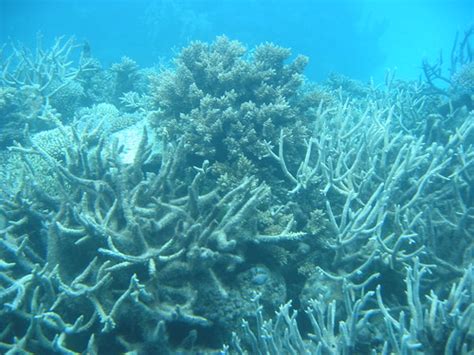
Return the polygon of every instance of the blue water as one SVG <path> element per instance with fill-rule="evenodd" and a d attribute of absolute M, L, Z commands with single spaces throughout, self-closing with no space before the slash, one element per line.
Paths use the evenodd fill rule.
<path fill-rule="evenodd" d="M 40 32 L 49 40 L 60 35 L 72 35 L 81 40 L 89 41 L 94 55 L 106 66 L 126 55 L 134 59 L 142 66 L 148 66 L 169 58 L 190 40 L 210 41 L 217 35 L 224 34 L 251 47 L 261 42 L 270 41 L 282 46 L 292 48 L 294 54 L 304 54 L 311 58 L 306 74 L 310 79 L 321 80 L 334 71 L 365 81 L 371 78 L 382 81 L 386 70 L 397 68 L 397 77 L 405 79 L 417 79 L 420 73 L 420 62 L 422 57 L 435 58 L 442 48 L 447 58 L 456 31 L 463 30 L 474 21 L 474 7 L 471 0 L 297 0 L 290 1 L 270 0 L 108 0 L 0 0 L 0 44 L 11 38 L 34 47 L 35 33 Z"/>

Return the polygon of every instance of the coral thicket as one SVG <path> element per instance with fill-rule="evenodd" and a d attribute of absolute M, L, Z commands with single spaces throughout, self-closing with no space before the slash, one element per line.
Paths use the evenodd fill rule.
<path fill-rule="evenodd" d="M 37 51 L 39 58 L 15 44 L 4 64 L 0 81 L 0 118 L 2 150 L 0 176 L 0 351 L 7 353 L 108 353 L 169 354 L 179 352 L 262 354 L 445 353 L 467 353 L 474 345 L 472 300 L 474 237 L 474 113 L 467 104 L 446 102 L 445 93 L 433 93 L 429 83 L 400 81 L 390 74 L 384 86 L 362 83 L 335 74 L 322 84 L 312 84 L 303 76 L 308 57 L 292 55 L 290 50 L 267 42 L 251 50 L 223 36 L 211 43 L 191 42 L 168 67 L 142 69 L 128 57 L 104 70 L 86 47 L 59 39 L 49 51 Z M 452 81 L 457 91 L 468 82 L 467 66 Z M 68 59 L 74 49 L 81 52 L 74 68 Z M 27 55 L 29 64 L 17 60 Z"/>

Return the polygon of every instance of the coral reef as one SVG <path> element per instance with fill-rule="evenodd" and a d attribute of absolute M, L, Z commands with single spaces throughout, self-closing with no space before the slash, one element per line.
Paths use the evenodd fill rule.
<path fill-rule="evenodd" d="M 311 323 L 311 330 L 308 340 L 302 334 L 297 319 L 297 311 L 291 312 L 291 301 L 279 307 L 274 319 L 264 320 L 258 296 L 254 299 L 256 303 L 256 323 L 253 328 L 245 320 L 243 324 L 243 340 L 234 332 L 231 347 L 224 347 L 226 353 L 230 348 L 238 354 L 284 354 L 288 353 L 309 354 L 338 354 L 369 353 L 379 348 L 382 354 L 442 353 L 447 354 L 469 353 L 473 346 L 471 326 L 474 307 L 472 300 L 473 273 L 472 266 L 466 269 L 458 284 L 454 284 L 446 298 L 441 300 L 432 292 L 424 309 L 420 295 L 420 285 L 423 275 L 428 272 L 428 268 L 421 266 L 415 257 L 414 268 L 406 267 L 407 311 L 400 311 L 398 320 L 390 312 L 383 302 L 380 288 L 365 293 L 353 285 L 343 283 L 344 311 L 337 310 L 338 303 L 334 300 L 328 303 L 322 299 L 315 298 L 311 299 L 305 311 Z M 384 317 L 385 329 L 373 328 L 373 319 Z M 371 309 L 368 305 L 376 299 L 379 309 Z M 355 301 L 353 294 L 360 294 Z"/>
<path fill-rule="evenodd" d="M 151 107 L 156 113 L 150 119 L 172 139 L 184 135 L 191 146 L 194 161 L 206 159 L 234 164 L 243 156 L 254 164 L 267 155 L 264 145 L 259 144 L 262 139 L 273 140 L 278 136 L 282 127 L 304 126 L 306 106 L 298 105 L 303 78 L 302 73 L 308 59 L 300 55 L 290 63 L 286 64 L 291 54 L 289 50 L 281 48 L 269 43 L 256 47 L 249 60 L 246 55 L 246 50 L 241 44 L 224 37 L 219 37 L 210 45 L 199 42 L 193 43 L 182 51 L 176 60 L 176 68 L 164 71 L 154 78 L 151 87 Z"/>
<path fill-rule="evenodd" d="M 78 69 L 66 65 L 69 53 L 77 47 L 71 41 L 59 42 L 49 51 L 39 51 L 44 62 L 55 53 L 63 75 L 51 63 L 40 66 L 11 65 L 19 53 L 33 59 L 27 50 L 14 47 L 13 57 L 2 64 L 0 107 L 2 126 L 11 130 L 8 150 L 0 151 L 0 350 L 6 353 L 105 353 L 168 354 L 182 352 L 259 354 L 468 353 L 474 346 L 472 297 L 474 238 L 474 113 L 467 104 L 449 105 L 446 110 L 440 108 L 449 92 L 428 91 L 430 83 L 397 81 L 391 73 L 383 86 L 364 84 L 335 74 L 319 86 L 307 83 L 302 73 L 308 59 L 268 42 L 248 51 L 238 42 L 220 36 L 212 43 L 193 42 L 179 53 L 172 67 L 141 69 L 129 57 L 103 70 L 84 47 Z M 31 103 L 16 100 L 22 91 L 35 90 Z"/>
<path fill-rule="evenodd" d="M 42 45 L 42 39 L 39 35 L 37 42 L 37 47 L 34 53 L 20 44 L 11 43 L 7 49 L 4 45 L 0 51 L 0 84 L 2 88 L 0 105 L 2 135 L 0 137 L 0 146 L 10 145 L 15 140 L 21 140 L 23 128 L 27 123 L 34 132 L 53 127 L 50 116 L 70 115 L 79 107 L 83 94 L 83 89 L 78 79 L 81 74 L 89 70 L 89 60 L 81 55 L 79 60 L 74 61 L 70 58 L 78 48 L 72 37 L 65 41 L 61 38 L 57 39 L 51 48 L 45 50 Z M 63 117 L 64 121 L 68 121 L 68 117 Z"/>
<path fill-rule="evenodd" d="M 474 60 L 474 54 L 472 44 L 474 36 L 474 25 L 470 26 L 461 37 L 457 32 L 450 55 L 450 60 L 449 75 L 443 74 L 443 58 L 441 52 L 439 58 L 434 64 L 430 64 L 427 59 L 423 60 L 422 66 L 427 86 L 427 91 L 439 93 L 446 96 L 450 96 L 453 101 L 459 100 L 460 97 L 467 96 L 472 110 L 473 83 L 473 68 L 472 64 Z"/>
<path fill-rule="evenodd" d="M 452 78 L 452 82 L 453 90 L 461 95 L 474 95 L 474 61 L 469 63 L 465 64 L 454 74 Z"/>
<path fill-rule="evenodd" d="M 148 85 L 147 77 L 131 59 L 124 57 L 120 63 L 113 64 L 110 69 L 104 70 L 92 56 L 88 43 L 77 44 L 73 37 L 66 39 L 59 37 L 48 50 L 43 47 L 41 35 L 37 40 L 37 46 L 34 52 L 20 44 L 12 43 L 0 49 L 0 127 L 2 132 L 0 136 L 0 146 L 4 148 L 16 141 L 22 141 L 24 125 L 28 124 L 32 133 L 57 127 L 55 121 L 59 120 L 64 124 L 72 124 L 83 107 L 105 103 L 121 105 L 123 95 L 130 91 L 142 93 Z"/>

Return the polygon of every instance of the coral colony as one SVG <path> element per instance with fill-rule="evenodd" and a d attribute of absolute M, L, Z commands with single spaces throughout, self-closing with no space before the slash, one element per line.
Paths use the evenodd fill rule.
<path fill-rule="evenodd" d="M 241 43 L 220 36 L 211 43 L 193 42 L 182 50 L 170 66 L 143 69 L 128 57 L 106 69 L 92 56 L 88 45 L 60 37 L 51 48 L 28 49 L 14 43 L 3 47 L 0 59 L 0 183 L 0 352 L 11 354 L 121 354 L 221 353 L 226 354 L 467 354 L 474 349 L 474 204 L 474 63 L 469 44 L 473 30 L 453 48 L 453 71 L 442 77 L 440 64 L 424 63 L 425 80 L 403 82 L 388 72 L 385 85 L 366 84 L 335 74 L 319 85 L 308 82 L 302 74 L 308 59 L 268 42 L 248 51 Z"/>

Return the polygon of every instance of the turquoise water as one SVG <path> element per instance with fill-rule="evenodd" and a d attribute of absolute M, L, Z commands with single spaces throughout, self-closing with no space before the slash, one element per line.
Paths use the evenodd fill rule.
<path fill-rule="evenodd" d="M 399 0 L 338 0 L 334 1 L 310 0 L 285 1 L 277 0 L 210 1 L 206 0 L 115 1 L 43 0 L 2 0 L 0 4 L 0 42 L 4 42 L 10 37 L 30 45 L 34 44 L 34 33 L 41 32 L 49 42 L 58 35 L 74 35 L 80 40 L 89 40 L 95 55 L 108 65 L 124 55 L 130 56 L 142 66 L 148 66 L 157 62 L 160 57 L 168 58 L 190 40 L 210 41 L 216 36 L 223 34 L 240 41 L 251 47 L 267 40 L 292 49 L 295 54 L 300 53 L 312 58 L 306 73 L 311 79 L 321 80 L 334 71 L 365 81 L 372 77 L 382 81 L 386 69 L 398 68 L 399 76 L 404 79 L 417 78 L 419 74 L 420 58 L 437 56 L 441 49 L 448 58 L 455 32 L 467 28 L 474 18 L 474 11 L 470 0 Z"/>

